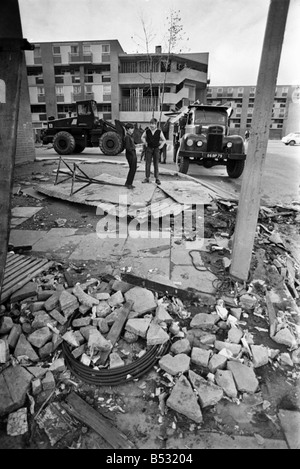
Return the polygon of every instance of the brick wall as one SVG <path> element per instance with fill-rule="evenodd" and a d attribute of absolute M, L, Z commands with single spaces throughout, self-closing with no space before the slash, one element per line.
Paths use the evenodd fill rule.
<path fill-rule="evenodd" d="M 29 162 L 34 161 L 35 157 L 35 146 L 33 129 L 32 124 L 32 120 L 30 108 L 29 91 L 28 84 L 25 61 L 25 56 L 23 59 L 21 88 L 20 95 L 19 113 L 17 135 L 17 140 L 15 162 L 16 165 Z"/>

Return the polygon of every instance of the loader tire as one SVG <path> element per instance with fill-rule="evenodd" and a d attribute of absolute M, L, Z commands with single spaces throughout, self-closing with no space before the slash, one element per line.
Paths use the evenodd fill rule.
<path fill-rule="evenodd" d="M 99 147 L 103 154 L 115 156 L 121 152 L 124 146 L 122 136 L 116 132 L 112 131 L 107 131 L 109 132 L 106 132 L 100 137 L 99 142 Z"/>
<path fill-rule="evenodd" d="M 68 132 L 64 131 L 60 131 L 54 136 L 53 141 L 53 147 L 56 152 L 61 155 L 68 155 L 73 153 L 75 148 L 75 140 L 73 136 Z"/>

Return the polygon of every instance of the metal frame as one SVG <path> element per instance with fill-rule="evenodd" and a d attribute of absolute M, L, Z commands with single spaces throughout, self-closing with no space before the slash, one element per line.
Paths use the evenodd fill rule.
<path fill-rule="evenodd" d="M 60 155 L 59 162 L 54 185 L 57 185 L 66 181 L 72 178 L 71 185 L 71 189 L 70 196 L 78 192 L 91 184 L 96 184 L 116 186 L 120 187 L 124 185 L 122 184 L 112 183 L 105 181 L 98 180 L 89 176 L 80 168 L 78 163 L 73 162 L 73 169 Z M 63 163 L 66 165 L 70 172 L 64 179 L 58 181 L 60 171 L 61 163 Z M 75 181 L 79 182 L 86 183 L 85 185 L 75 190 L 74 189 L 74 185 Z M 83 174 L 78 174 L 77 170 L 81 172 Z"/>

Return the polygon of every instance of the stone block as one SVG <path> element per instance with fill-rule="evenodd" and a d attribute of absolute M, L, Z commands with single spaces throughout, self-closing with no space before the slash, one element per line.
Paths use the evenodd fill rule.
<path fill-rule="evenodd" d="M 76 348 L 80 346 L 81 345 L 77 337 L 76 336 L 74 331 L 67 331 L 62 337 L 62 339 L 66 341 L 71 347 L 76 347 Z"/>
<path fill-rule="evenodd" d="M 84 352 L 86 348 L 86 344 L 84 344 L 76 348 L 71 352 L 75 359 L 76 359 L 81 356 Z"/>
<path fill-rule="evenodd" d="M 35 362 L 39 361 L 39 357 L 31 345 L 27 340 L 23 333 L 21 334 L 19 338 L 16 346 L 14 352 L 14 356 L 17 358 L 24 356 L 26 356 L 33 362 Z"/>
<path fill-rule="evenodd" d="M 20 324 L 14 324 L 8 336 L 8 340 L 7 338 L 9 348 L 14 349 L 22 332 L 22 328 Z"/>
<path fill-rule="evenodd" d="M 8 361 L 10 357 L 9 348 L 7 339 L 0 339 L 0 364 L 4 364 L 4 363 L 8 362 Z"/>
<path fill-rule="evenodd" d="M 56 321 L 61 325 L 63 325 L 67 322 L 67 318 L 60 313 L 57 309 L 53 309 L 52 311 L 49 311 L 49 315 Z"/>
<path fill-rule="evenodd" d="M 83 318 L 74 319 L 72 322 L 72 327 L 82 327 L 90 325 L 91 321 L 91 318 L 89 317 L 81 317 Z"/>
<path fill-rule="evenodd" d="M 60 296 L 59 299 L 59 304 L 62 311 L 65 317 L 67 318 L 71 315 L 72 315 L 75 310 L 79 307 L 79 303 L 77 300 L 76 296 L 73 295 L 67 291 L 62 291 Z"/>
<path fill-rule="evenodd" d="M 51 311 L 59 306 L 59 297 L 62 292 L 59 290 L 57 291 L 55 291 L 44 303 L 44 308 L 45 310 L 50 312 Z"/>
<path fill-rule="evenodd" d="M 223 389 L 211 382 L 206 380 L 191 370 L 189 372 L 189 378 L 199 397 L 200 404 L 201 408 L 203 408 L 214 405 L 218 402 L 223 398 Z"/>
<path fill-rule="evenodd" d="M 113 291 L 121 291 L 122 294 L 126 293 L 126 292 L 132 288 L 132 285 L 126 282 L 121 281 L 117 280 L 115 280 L 112 285 L 112 287 L 111 287 Z"/>
<path fill-rule="evenodd" d="M 5 415 L 18 409 L 25 404 L 25 401 L 27 397 L 27 392 L 29 391 L 31 380 L 32 382 L 33 377 L 26 369 L 19 365 L 11 366 L 4 370 L 0 375 L 0 393 L 1 397 L 0 402 L 0 416 Z"/>
<path fill-rule="evenodd" d="M 38 302 L 34 302 L 29 305 L 29 310 L 33 313 L 37 311 L 39 311 L 43 310 L 44 302 L 45 301 L 36 301 Z"/>
<path fill-rule="evenodd" d="M 240 320 L 240 319 L 242 312 L 242 308 L 230 308 L 230 312 L 232 316 L 233 316 L 237 319 Z"/>
<path fill-rule="evenodd" d="M 190 357 L 185 354 L 179 354 L 175 356 L 169 355 L 171 354 L 165 354 L 159 361 L 159 367 L 168 373 L 175 376 L 176 375 L 180 373 L 184 373 L 189 370 L 190 362 Z"/>
<path fill-rule="evenodd" d="M 44 345 L 49 341 L 50 341 L 52 337 L 52 333 L 50 329 L 47 327 L 42 327 L 29 335 L 27 338 L 30 343 L 34 346 L 38 348 L 40 348 Z"/>
<path fill-rule="evenodd" d="M 39 312 L 34 318 L 34 319 L 31 324 L 32 329 L 35 330 L 45 327 L 47 327 L 47 324 L 50 324 L 52 327 L 56 327 L 57 326 L 57 322 L 52 318 L 51 318 L 49 314 L 44 311 L 45 312 Z"/>
<path fill-rule="evenodd" d="M 277 343 L 285 345 L 289 347 L 293 347 L 296 346 L 297 343 L 295 337 L 292 333 L 288 328 L 284 328 L 280 330 L 271 338 Z"/>
<path fill-rule="evenodd" d="M 214 344 L 214 347 L 219 351 L 220 351 L 225 348 L 226 349 L 230 351 L 233 355 L 235 357 L 237 357 L 241 350 L 241 345 L 228 342 L 224 342 L 222 341 L 216 340 Z"/>
<path fill-rule="evenodd" d="M 233 361 L 227 361 L 227 369 L 231 371 L 238 391 L 242 392 L 246 392 L 252 394 L 256 392 L 258 388 L 259 383 L 252 368 L 249 367 L 239 362 Z"/>
<path fill-rule="evenodd" d="M 237 397 L 237 391 L 233 377 L 232 372 L 229 370 L 224 370 L 218 369 L 215 374 L 215 378 L 216 384 L 217 384 L 222 388 L 224 392 L 228 397 L 235 398 Z"/>
<path fill-rule="evenodd" d="M 107 292 L 98 292 L 100 293 L 95 293 L 95 298 L 99 300 L 99 301 L 108 300 L 110 298 L 110 294 Z"/>
<path fill-rule="evenodd" d="M 41 359 L 43 359 L 50 356 L 53 351 L 53 343 L 51 342 L 47 342 L 45 345 L 40 348 L 38 352 Z"/>
<path fill-rule="evenodd" d="M 243 335 L 243 331 L 236 327 L 232 327 L 228 332 L 228 340 L 232 343 L 239 344 Z"/>
<path fill-rule="evenodd" d="M 88 342 L 88 347 L 92 349 L 93 350 L 98 350 L 104 352 L 108 352 L 111 350 L 112 346 L 111 342 L 108 340 L 106 340 L 104 336 L 96 329 L 92 329 L 90 332 Z"/>
<path fill-rule="evenodd" d="M 198 366 L 207 368 L 211 354 L 211 350 L 206 350 L 201 348 L 195 347 L 192 348 L 191 357 L 191 362 Z"/>
<path fill-rule="evenodd" d="M 178 380 L 173 388 L 169 397 L 166 402 L 166 405 L 174 410 L 179 413 L 184 415 L 188 418 L 199 424 L 203 421 L 202 413 L 195 394 L 189 382 L 183 374 Z"/>
<path fill-rule="evenodd" d="M 82 353 L 80 357 L 80 363 L 84 364 L 85 366 L 89 366 L 91 362 L 91 358 L 85 353 Z"/>
<path fill-rule="evenodd" d="M 173 319 L 163 305 L 158 305 L 156 310 L 155 313 L 155 319 L 156 319 L 158 323 L 163 322 L 170 324 L 172 323 Z"/>
<path fill-rule="evenodd" d="M 178 340 L 172 344 L 170 351 L 175 355 L 182 353 L 187 354 L 191 351 L 191 348 L 190 343 L 188 339 L 185 338 L 183 339 Z"/>
<path fill-rule="evenodd" d="M 107 301 L 100 301 L 98 305 L 93 306 L 92 311 L 97 317 L 104 318 L 110 314 L 112 310 L 110 305 L 109 305 Z"/>
<path fill-rule="evenodd" d="M 23 406 L 23 408 L 17 410 L 16 412 L 9 414 L 7 424 L 7 434 L 10 436 L 16 436 L 25 434 L 28 430 L 27 412 L 27 408 Z"/>
<path fill-rule="evenodd" d="M 192 319 L 190 323 L 190 327 L 193 328 L 212 329 L 219 320 L 220 319 L 218 315 L 217 314 L 197 313 Z"/>
<path fill-rule="evenodd" d="M 45 376 L 42 380 L 42 386 L 44 391 L 51 390 L 53 390 L 55 387 L 55 380 L 52 372 L 50 371 L 48 371 Z"/>
<path fill-rule="evenodd" d="M 140 287 L 134 287 L 127 291 L 124 295 L 126 301 L 132 301 L 133 303 L 132 307 L 132 311 L 138 314 L 138 315 L 142 315 L 148 312 L 152 311 L 156 309 L 157 305 L 154 295 L 150 290 Z"/>
<path fill-rule="evenodd" d="M 268 360 L 269 358 L 268 353 L 268 349 L 262 345 L 250 345 L 250 348 L 253 356 L 252 358 L 252 362 L 255 368 L 268 364 Z"/>
<path fill-rule="evenodd" d="M 38 290 L 37 297 L 38 302 L 44 302 L 53 295 L 53 290 Z"/>
<path fill-rule="evenodd" d="M 165 343 L 170 339 L 169 335 L 160 325 L 153 321 L 152 321 L 147 332 L 147 336 L 146 337 L 147 341 L 147 345 L 151 346 L 153 345 L 157 345 Z"/>
<path fill-rule="evenodd" d="M 9 333 L 13 327 L 14 325 L 14 323 L 11 317 L 9 316 L 2 316 L 4 317 L 0 318 L 0 335 L 4 335 Z"/>
<path fill-rule="evenodd" d="M 120 292 L 122 291 L 117 291 L 117 292 L 110 296 L 111 297 L 107 300 L 108 304 L 112 307 L 115 307 L 122 304 L 124 302 L 124 298 L 122 293 Z"/>
<path fill-rule="evenodd" d="M 109 359 L 109 367 L 110 369 L 117 368 L 123 366 L 124 366 L 125 363 L 118 354 L 119 353 L 114 352 L 110 354 Z"/>
<path fill-rule="evenodd" d="M 125 330 L 126 330 L 135 334 L 141 337 L 146 338 L 147 331 L 149 327 L 152 320 L 152 317 L 149 317 L 145 318 L 138 318 L 128 319 L 128 320 L 125 325 Z"/>
<path fill-rule="evenodd" d="M 90 326 L 85 326 L 80 328 L 80 332 L 85 339 L 87 341 L 88 341 L 89 335 L 91 330 L 97 330 L 97 327 L 92 325 L 88 325 Z M 78 345 L 79 347 L 79 344 Z"/>
<path fill-rule="evenodd" d="M 226 357 L 220 354 L 214 354 L 209 361 L 208 367 L 211 373 L 215 373 L 217 369 L 224 369 L 226 365 L 227 359 Z"/>

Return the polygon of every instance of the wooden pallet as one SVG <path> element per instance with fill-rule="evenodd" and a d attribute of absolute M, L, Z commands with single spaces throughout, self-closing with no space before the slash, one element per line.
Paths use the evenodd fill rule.
<path fill-rule="evenodd" d="M 48 259 L 43 259 L 30 256 L 20 255 L 11 253 L 7 253 L 6 262 L 3 282 L 2 286 L 0 304 L 4 302 L 16 291 L 20 289 L 40 273 L 49 269 L 54 263 L 53 261 L 48 262 Z"/>

